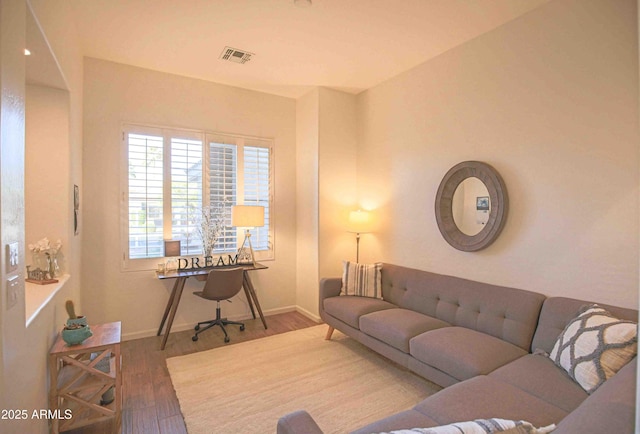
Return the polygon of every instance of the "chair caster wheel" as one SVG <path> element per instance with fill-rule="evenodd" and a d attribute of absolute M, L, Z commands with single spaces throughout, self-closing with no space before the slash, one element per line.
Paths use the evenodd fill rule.
<path fill-rule="evenodd" d="M 239 329 L 241 330 L 239 331 L 244 331 L 245 330 L 245 326 L 243 325 L 241 325 Z"/>
<path fill-rule="evenodd" d="M 230 339 L 227 335 L 224 339 L 225 344 L 226 343 L 230 342 Z"/>
<path fill-rule="evenodd" d="M 196 331 L 200 330 L 200 325 L 196 325 L 194 329 Z"/>
<path fill-rule="evenodd" d="M 198 341 L 198 337 L 199 336 L 195 335 L 192 337 L 192 341 Z"/>

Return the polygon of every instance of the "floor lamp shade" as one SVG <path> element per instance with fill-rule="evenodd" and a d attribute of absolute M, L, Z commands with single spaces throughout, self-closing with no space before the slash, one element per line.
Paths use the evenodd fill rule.
<path fill-rule="evenodd" d="M 369 231 L 368 227 L 370 222 L 370 217 L 369 212 L 360 210 L 355 211 L 351 211 L 349 215 L 350 232 L 361 233 L 365 233 Z"/>
<path fill-rule="evenodd" d="M 264 206 L 237 205 L 232 207 L 232 226 L 239 227 L 260 227 L 264 226 Z"/>

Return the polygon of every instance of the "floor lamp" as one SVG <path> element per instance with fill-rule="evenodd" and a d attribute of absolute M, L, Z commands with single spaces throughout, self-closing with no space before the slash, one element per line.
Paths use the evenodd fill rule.
<path fill-rule="evenodd" d="M 359 261 L 359 250 L 360 234 L 369 232 L 368 227 L 370 217 L 368 212 L 360 210 L 350 212 L 349 217 L 349 222 L 350 228 L 349 232 L 356 234 L 356 263 L 360 262 Z"/>
<path fill-rule="evenodd" d="M 236 206 L 232 206 L 232 226 L 245 228 L 245 237 L 242 245 L 238 251 L 238 263 L 251 264 L 254 266 L 256 265 L 254 253 L 251 241 L 251 236 L 250 229 L 252 228 L 264 226 L 264 207 L 262 206 L 234 205 Z M 245 246 L 248 244 L 250 254 L 247 255 Z"/>

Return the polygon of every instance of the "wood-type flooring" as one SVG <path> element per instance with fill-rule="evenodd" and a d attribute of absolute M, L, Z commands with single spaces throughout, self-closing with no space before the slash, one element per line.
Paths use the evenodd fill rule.
<path fill-rule="evenodd" d="M 177 398 L 173 388 L 166 364 L 167 358 L 211 349 L 317 325 L 316 322 L 296 312 L 266 316 L 268 330 L 264 329 L 260 319 L 245 320 L 245 331 L 241 332 L 237 326 L 228 326 L 227 330 L 231 339 L 230 343 L 224 344 L 223 334 L 219 327 L 215 327 L 200 334 L 197 342 L 192 342 L 193 330 L 171 333 L 164 351 L 159 350 L 162 337 L 152 337 L 126 341 L 121 344 L 122 361 L 123 393 L 122 434 L 186 434 L 186 429 Z M 103 434 L 112 433 L 113 426 L 111 421 L 102 422 L 67 432 L 74 434 Z"/>

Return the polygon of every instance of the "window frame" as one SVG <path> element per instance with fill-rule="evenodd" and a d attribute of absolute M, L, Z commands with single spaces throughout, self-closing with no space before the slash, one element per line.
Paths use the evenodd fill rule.
<path fill-rule="evenodd" d="M 163 137 L 163 239 L 167 240 L 172 238 L 171 189 L 171 139 L 201 140 L 203 151 L 203 165 L 209 165 L 209 150 L 211 138 L 223 138 L 226 144 L 236 146 L 237 159 L 236 164 L 236 204 L 244 205 L 244 146 L 268 148 L 268 178 L 269 182 L 268 215 L 264 217 L 268 222 L 268 250 L 254 250 L 256 261 L 268 261 L 275 260 L 275 221 L 274 217 L 275 179 L 274 139 L 237 134 L 140 124 L 128 122 L 121 124 L 120 215 L 121 271 L 135 271 L 156 270 L 159 264 L 166 263 L 167 257 L 129 258 L 129 145 L 128 138 L 130 134 L 145 134 Z M 227 255 L 236 253 L 244 239 L 245 233 L 243 228 L 236 228 L 236 251 L 220 253 L 226 259 Z M 203 170 L 202 187 L 202 203 L 209 203 L 209 198 L 205 198 L 205 192 L 208 192 L 209 172 Z M 183 258 L 202 257 L 201 254 L 179 256 Z"/>

